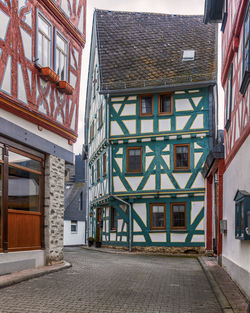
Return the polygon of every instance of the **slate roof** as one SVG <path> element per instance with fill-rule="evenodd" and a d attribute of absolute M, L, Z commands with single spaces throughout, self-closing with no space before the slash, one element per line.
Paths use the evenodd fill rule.
<path fill-rule="evenodd" d="M 100 66 L 101 82 L 101 91 L 131 88 L 141 88 L 151 86 L 158 86 L 206 81 L 216 81 L 217 63 L 217 51 L 216 47 L 217 43 L 217 25 L 207 25 L 203 23 L 203 16 L 173 15 L 150 13 L 120 12 L 116 11 L 96 10 L 96 24 Z M 195 61 L 182 61 L 183 54 L 183 50 L 195 50 Z"/>

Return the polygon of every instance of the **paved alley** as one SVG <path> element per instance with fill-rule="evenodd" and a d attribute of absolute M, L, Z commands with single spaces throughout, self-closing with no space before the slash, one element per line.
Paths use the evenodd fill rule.
<path fill-rule="evenodd" d="M 42 312 L 47 313 L 72 312 L 120 312 L 139 312 L 199 313 L 203 312 L 216 313 L 222 312 L 198 261 L 194 258 L 183 258 L 160 256 L 124 255 L 103 253 L 75 248 L 70 248 L 65 253 L 65 259 L 73 264 L 72 268 L 37 278 L 0 290 L 0 312 L 17 313 Z"/>

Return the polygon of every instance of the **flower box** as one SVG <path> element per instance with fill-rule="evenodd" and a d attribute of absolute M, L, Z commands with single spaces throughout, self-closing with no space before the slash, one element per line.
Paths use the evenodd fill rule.
<path fill-rule="evenodd" d="M 59 81 L 58 86 L 59 89 L 63 92 L 68 95 L 72 95 L 74 90 L 74 88 L 66 81 Z"/>
<path fill-rule="evenodd" d="M 40 73 L 43 78 L 47 81 L 54 82 L 52 83 L 57 83 L 59 80 L 59 76 L 49 67 L 42 67 Z"/>

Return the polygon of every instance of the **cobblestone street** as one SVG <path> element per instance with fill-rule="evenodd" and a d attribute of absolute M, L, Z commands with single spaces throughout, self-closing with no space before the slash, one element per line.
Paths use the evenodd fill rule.
<path fill-rule="evenodd" d="M 129 312 L 159 312 L 180 313 L 199 312 L 214 313 L 221 312 L 220 308 L 200 265 L 195 258 L 182 258 L 159 256 L 123 255 L 103 253 L 75 248 L 70 248 L 65 253 L 65 259 L 72 263 L 72 268 L 40 277 L 0 290 L 0 312 L 18 312 L 22 313 L 35 312 L 54 312 Z"/>

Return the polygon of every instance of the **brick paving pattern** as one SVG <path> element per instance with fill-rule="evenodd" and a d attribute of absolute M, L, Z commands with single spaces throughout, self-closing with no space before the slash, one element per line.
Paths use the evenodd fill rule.
<path fill-rule="evenodd" d="M 103 253 L 72 248 L 65 253 L 65 259 L 73 264 L 72 268 L 37 278 L 0 290 L 0 313 L 15 313 L 60 313 L 97 312 L 127 313 L 158 312 L 181 313 L 218 313 L 222 311 L 198 262 L 195 258 L 182 258 L 161 256 L 123 255 Z"/>

